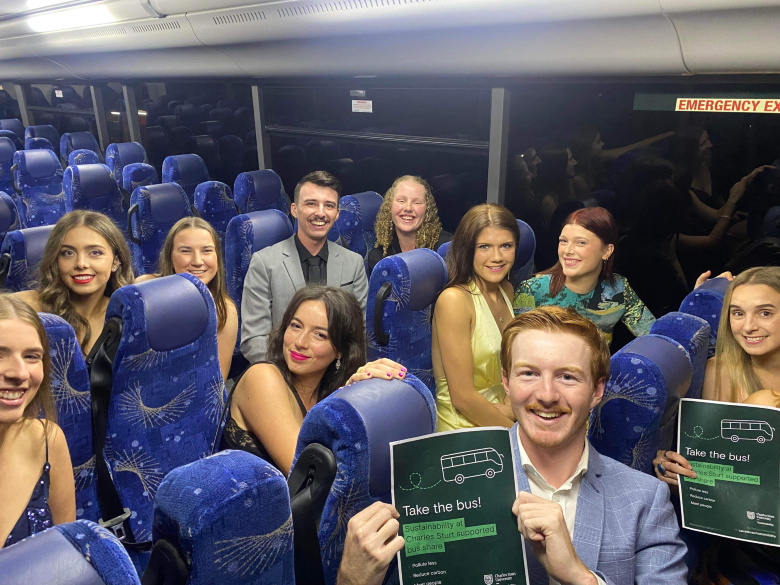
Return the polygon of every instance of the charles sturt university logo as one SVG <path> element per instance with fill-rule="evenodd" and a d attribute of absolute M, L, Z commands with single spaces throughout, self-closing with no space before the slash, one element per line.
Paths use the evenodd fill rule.
<path fill-rule="evenodd" d="M 755 513 L 756 512 L 748 511 L 747 510 L 747 515 L 748 519 L 753 520 L 754 520 L 756 516 Z"/>
<path fill-rule="evenodd" d="M 484 575 L 484 581 L 485 585 L 493 585 L 493 575 Z"/>

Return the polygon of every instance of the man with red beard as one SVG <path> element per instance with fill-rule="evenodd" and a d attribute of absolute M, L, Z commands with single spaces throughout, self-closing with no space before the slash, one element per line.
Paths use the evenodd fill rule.
<path fill-rule="evenodd" d="M 518 423 L 511 430 L 519 493 L 512 508 L 526 542 L 529 576 L 531 585 L 566 584 L 621 585 L 633 584 L 686 584 L 687 570 L 683 560 L 686 548 L 679 537 L 679 528 L 669 497 L 669 488 L 657 479 L 599 454 L 585 438 L 590 410 L 600 403 L 609 374 L 610 352 L 597 326 L 572 310 L 547 305 L 517 316 L 503 332 L 501 354 L 504 385 Z"/>

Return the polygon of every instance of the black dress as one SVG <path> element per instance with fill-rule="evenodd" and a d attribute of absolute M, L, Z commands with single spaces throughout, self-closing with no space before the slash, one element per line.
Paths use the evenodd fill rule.
<path fill-rule="evenodd" d="M 383 250 L 382 246 L 376 247 L 369 251 L 366 257 L 366 264 L 367 272 L 369 279 L 374 268 L 384 257 L 402 253 L 395 230 L 393 228 L 393 238 L 389 247 L 388 246 L 387 255 L 383 254 Z M 448 232 L 442 230 L 438 240 L 433 249 L 435 251 L 444 243 L 449 242 L 453 236 Z"/>

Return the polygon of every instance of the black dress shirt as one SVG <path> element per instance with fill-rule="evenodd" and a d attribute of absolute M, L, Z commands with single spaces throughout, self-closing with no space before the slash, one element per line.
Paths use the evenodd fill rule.
<path fill-rule="evenodd" d="M 312 255 L 308 250 L 301 242 L 296 232 L 294 236 L 294 240 L 299 257 L 304 278 L 306 284 L 320 284 L 325 285 L 327 281 L 328 245 L 327 240 L 320 250 L 317 255 Z"/>

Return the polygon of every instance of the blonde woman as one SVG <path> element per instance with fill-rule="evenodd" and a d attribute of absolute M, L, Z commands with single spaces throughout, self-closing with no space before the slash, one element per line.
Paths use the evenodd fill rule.
<path fill-rule="evenodd" d="M 208 288 L 215 302 L 217 317 L 219 363 L 223 377 L 226 381 L 229 372 L 238 332 L 238 314 L 234 303 L 230 298 L 227 291 L 225 271 L 218 234 L 208 222 L 198 217 L 186 217 L 178 221 L 169 231 L 159 257 L 159 272 L 152 275 L 144 275 L 137 278 L 136 283 L 164 276 L 182 273 L 189 273 L 201 280 Z"/>
<path fill-rule="evenodd" d="M 14 544 L 27 537 L 58 524 L 76 521 L 75 489 L 70 456 L 63 432 L 56 424 L 56 411 L 49 383 L 51 363 L 47 339 L 43 325 L 31 307 L 12 295 L 0 295 L 0 467 L 4 472 L 0 476 L 0 548 Z"/>
<path fill-rule="evenodd" d="M 422 177 L 406 175 L 396 179 L 385 195 L 375 221 L 376 247 L 369 252 L 366 258 L 366 263 L 369 277 L 377 263 L 384 257 L 419 248 L 428 248 L 435 250 L 443 243 L 449 240 L 451 236 L 443 231 L 430 185 Z"/>
<path fill-rule="evenodd" d="M 60 218 L 48 238 L 40 264 L 37 289 L 15 293 L 16 297 L 24 301 L 36 311 L 52 313 L 65 319 L 74 329 L 84 354 L 88 354 L 103 328 L 106 311 L 111 294 L 117 289 L 133 281 L 129 250 L 123 235 L 110 218 L 100 213 L 78 209 Z"/>

